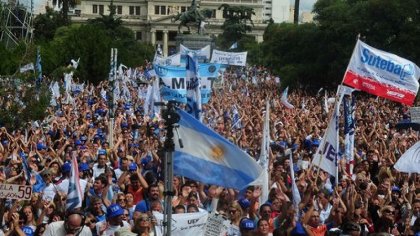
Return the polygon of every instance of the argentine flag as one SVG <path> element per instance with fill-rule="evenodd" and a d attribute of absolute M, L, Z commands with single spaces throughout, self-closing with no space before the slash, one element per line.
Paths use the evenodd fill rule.
<path fill-rule="evenodd" d="M 184 147 L 180 148 L 179 143 L 175 141 L 174 164 L 174 174 L 179 175 L 208 184 L 213 184 L 230 188 L 240 189 L 244 189 L 260 176 L 262 172 L 262 168 L 252 157 L 230 142 L 201 123 L 196 119 L 184 111 L 178 110 L 180 115 L 179 130 L 179 135 L 183 141 Z"/>
<path fill-rule="evenodd" d="M 82 202 L 83 198 L 80 182 L 78 164 L 76 157 L 77 156 L 73 156 L 72 158 L 71 165 L 71 172 L 69 181 L 68 192 L 67 196 L 66 209 L 67 211 L 82 207 Z"/>

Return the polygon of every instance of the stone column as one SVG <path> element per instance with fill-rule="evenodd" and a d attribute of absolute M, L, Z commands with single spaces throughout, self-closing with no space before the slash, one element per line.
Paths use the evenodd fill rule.
<path fill-rule="evenodd" d="M 156 42 L 156 30 L 155 29 L 151 29 L 151 43 L 155 48 Z"/>
<path fill-rule="evenodd" d="M 163 53 L 164 57 L 167 57 L 168 55 L 168 30 L 164 30 L 163 33 Z"/>

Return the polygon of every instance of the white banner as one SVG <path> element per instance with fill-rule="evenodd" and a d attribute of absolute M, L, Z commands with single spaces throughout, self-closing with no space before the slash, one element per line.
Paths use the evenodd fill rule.
<path fill-rule="evenodd" d="M 71 86 L 72 93 L 73 92 L 80 92 L 84 90 L 84 83 L 82 84 L 77 84 L 73 83 Z"/>
<path fill-rule="evenodd" d="M 6 184 L 0 184 L 0 198 L 14 199 L 29 200 L 31 199 L 32 191 L 32 186 L 28 185 L 24 185 Z"/>
<path fill-rule="evenodd" d="M 211 61 L 211 63 L 215 63 L 229 65 L 241 66 L 245 66 L 246 64 L 247 56 L 247 52 L 226 52 L 217 50 L 213 50 Z"/>
<path fill-rule="evenodd" d="M 190 53 L 191 53 L 198 58 L 197 59 L 201 64 L 203 59 L 209 60 L 210 59 L 210 55 L 211 49 L 210 45 L 208 45 L 202 48 L 197 50 L 193 50 L 188 48 L 181 44 L 180 47 L 180 54 L 183 55 L 187 55 Z"/>
<path fill-rule="evenodd" d="M 420 173 L 420 141 L 418 141 L 418 142 L 408 149 L 398 160 L 394 166 L 394 168 L 400 172 L 409 173 Z"/>
<path fill-rule="evenodd" d="M 180 66 L 181 64 L 181 55 L 182 54 L 179 53 L 166 57 L 161 56 L 157 54 L 155 56 L 154 63 L 163 66 Z"/>
<path fill-rule="evenodd" d="M 420 107 L 412 107 L 410 108 L 410 112 L 411 122 L 414 123 L 420 123 Z"/>
<path fill-rule="evenodd" d="M 28 63 L 30 64 L 27 64 L 21 67 L 20 69 L 20 73 L 23 73 L 27 71 L 32 70 L 33 72 L 34 68 L 34 64 L 32 63 Z"/>
<path fill-rule="evenodd" d="M 172 231 L 170 235 L 173 236 L 182 236 L 189 235 L 200 236 L 204 235 L 205 228 L 208 217 L 208 212 L 204 211 L 203 212 L 191 213 L 176 214 L 172 214 L 172 222 L 171 227 Z M 159 236 L 163 235 L 163 214 L 157 212 L 153 212 L 154 217 L 157 219 L 157 224 L 155 227 L 156 231 L 156 235 Z"/>
<path fill-rule="evenodd" d="M 405 104 L 412 105 L 419 89 L 420 68 L 415 64 L 408 60 L 387 52 L 376 49 L 358 40 L 353 53 L 343 80 L 344 83 L 350 86 L 372 94 Z"/>

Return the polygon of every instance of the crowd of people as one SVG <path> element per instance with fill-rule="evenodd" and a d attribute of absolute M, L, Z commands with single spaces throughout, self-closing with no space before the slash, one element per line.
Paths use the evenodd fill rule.
<path fill-rule="evenodd" d="M 175 193 L 172 200 L 173 214 L 182 214 L 203 211 L 213 212 L 224 217 L 227 223 L 224 235 L 303 235 L 316 236 L 328 234 L 347 235 L 419 235 L 420 229 L 420 175 L 397 172 L 393 167 L 398 158 L 419 139 L 418 131 L 409 128 L 398 130 L 395 125 L 399 120 L 411 116 L 406 106 L 358 92 L 353 93 L 356 98 L 355 158 L 353 171 L 349 172 L 345 157 L 340 159 L 338 184 L 326 173 L 310 164 L 328 124 L 329 113 L 325 110 L 322 96 L 300 89 L 290 90 L 288 100 L 296 108 L 286 109 L 280 101 L 281 91 L 281 80 L 267 72 L 264 67 L 248 67 L 241 70 L 227 70 L 224 74 L 224 85 L 214 89 L 210 102 L 202 107 L 203 123 L 235 144 L 257 160 L 260 156 L 263 128 L 263 116 L 266 100 L 270 101 L 270 188 L 267 202 L 259 202 L 262 186 L 250 186 L 242 191 L 202 183 L 180 176 L 174 176 L 173 186 Z M 144 114 L 142 91 L 146 91 L 148 86 L 130 87 L 131 101 L 119 100 L 113 108 L 114 126 L 110 133 L 110 106 L 100 93 L 111 86 L 107 80 L 96 86 L 91 84 L 73 95 L 73 103 L 66 103 L 64 98 L 59 98 L 56 105 L 48 108 L 48 116 L 42 124 L 14 130 L 0 129 L 0 181 L 4 184 L 33 185 L 33 192 L 30 200 L 0 198 L 1 235 L 157 235 L 154 227 L 157 221 L 152 212 L 163 212 L 163 144 L 165 136 L 164 122 L 158 114 Z M 66 210 L 72 157 L 77 157 L 83 198 L 81 209 Z M 296 182 L 301 198 L 298 208 L 293 205 L 290 170 L 292 164 L 295 171 Z M 27 178 L 27 169 L 31 170 L 32 178 Z M 240 119 L 233 119 L 237 110 Z M 293 164 L 289 158 L 288 153 L 292 152 Z"/>

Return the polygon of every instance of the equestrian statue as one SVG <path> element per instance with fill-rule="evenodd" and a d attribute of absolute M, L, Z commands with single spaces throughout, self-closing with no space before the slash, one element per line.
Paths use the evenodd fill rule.
<path fill-rule="evenodd" d="M 176 15 L 172 17 L 172 22 L 180 21 L 178 28 L 178 33 L 182 33 L 181 32 L 182 27 L 186 27 L 188 30 L 188 32 L 192 32 L 190 26 L 197 27 L 197 33 L 201 34 L 205 33 L 204 32 L 205 19 L 210 17 L 212 13 L 212 11 L 208 9 L 206 9 L 200 10 L 196 3 L 196 0 L 192 0 L 191 6 L 188 11 L 183 12 Z"/>

